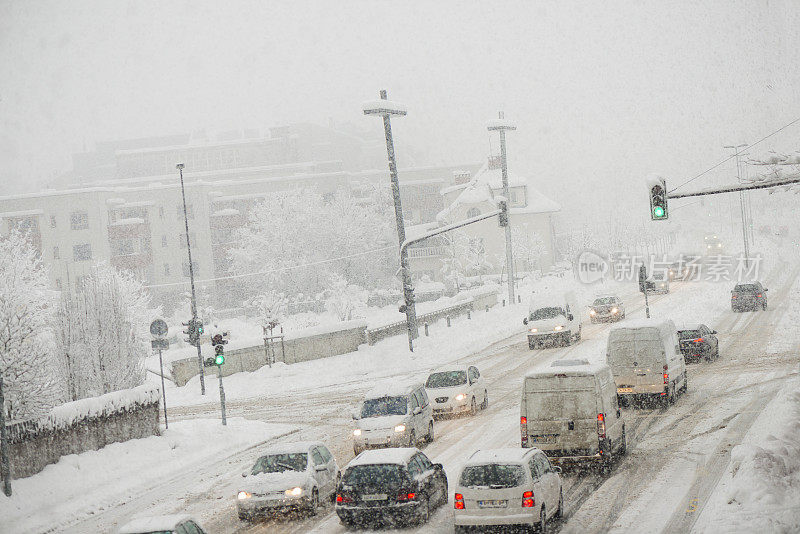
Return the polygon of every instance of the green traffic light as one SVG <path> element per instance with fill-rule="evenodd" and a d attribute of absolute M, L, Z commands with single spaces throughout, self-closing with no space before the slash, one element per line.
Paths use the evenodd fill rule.
<path fill-rule="evenodd" d="M 657 206 L 653 208 L 653 214 L 655 218 L 663 218 L 665 213 L 664 208 L 660 206 Z"/>
<path fill-rule="evenodd" d="M 224 364 L 225 359 L 224 356 L 225 355 L 219 354 L 215 356 L 215 363 L 216 365 L 220 365 Z"/>

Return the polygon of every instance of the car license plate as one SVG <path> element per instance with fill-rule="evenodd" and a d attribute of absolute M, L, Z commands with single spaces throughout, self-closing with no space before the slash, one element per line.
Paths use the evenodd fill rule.
<path fill-rule="evenodd" d="M 631 393 L 633 392 L 633 388 L 625 387 L 621 388 L 617 388 L 617 393 Z"/>
<path fill-rule="evenodd" d="M 483 500 L 478 502 L 479 508 L 506 508 L 508 500 Z"/>
<path fill-rule="evenodd" d="M 365 501 L 377 501 L 384 500 L 388 499 L 386 494 L 364 494 L 366 495 L 362 495 L 362 500 Z"/>
<path fill-rule="evenodd" d="M 555 434 L 550 434 L 548 435 L 539 435 L 531 436 L 534 443 L 552 444 L 556 443 L 556 439 L 557 435 Z"/>

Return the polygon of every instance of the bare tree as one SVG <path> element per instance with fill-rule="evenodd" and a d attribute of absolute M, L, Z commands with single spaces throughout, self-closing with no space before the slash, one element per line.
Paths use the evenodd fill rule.
<path fill-rule="evenodd" d="M 63 391 L 58 383 L 54 357 L 51 324 L 55 294 L 50 290 L 47 274 L 38 253 L 21 233 L 13 232 L 8 236 L 0 240 L 0 370 L 3 374 L 5 402 L 3 408 L 9 419 L 25 419 L 41 415 L 63 399 Z"/>

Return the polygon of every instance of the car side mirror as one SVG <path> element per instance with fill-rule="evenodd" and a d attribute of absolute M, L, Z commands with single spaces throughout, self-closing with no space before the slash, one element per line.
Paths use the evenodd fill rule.
<path fill-rule="evenodd" d="M 716 330 L 712 330 L 711 333 L 712 334 L 717 334 L 717 331 Z"/>
<path fill-rule="evenodd" d="M 621 417 L 621 410 L 618 408 L 616 412 L 617 418 Z"/>
<path fill-rule="evenodd" d="M 574 319 L 573 313 L 572 315 L 571 313 L 567 315 L 567 319 L 570 321 L 573 321 Z"/>
<path fill-rule="evenodd" d="M 527 317 L 523 319 L 523 324 L 526 325 L 528 324 L 528 319 Z"/>
<path fill-rule="evenodd" d="M 414 415 L 418 415 L 418 414 L 422 413 L 422 408 L 420 407 L 416 407 L 415 409 L 414 407 L 413 413 Z"/>
<path fill-rule="evenodd" d="M 351 415 L 352 415 L 353 420 L 357 420 L 360 419 L 360 414 L 357 410 L 353 410 Z"/>
<path fill-rule="evenodd" d="M 242 477 L 247 477 L 248 475 L 248 473 L 246 472 L 242 472 Z"/>
<path fill-rule="evenodd" d="M 437 471 L 444 471 L 443 464 L 439 463 L 435 463 L 437 464 L 433 464 L 433 468 Z"/>
<path fill-rule="evenodd" d="M 553 466 L 553 471 L 559 474 L 563 473 L 562 472 L 562 468 L 559 466 Z"/>
<path fill-rule="evenodd" d="M 769 289 L 765 288 L 762 290 L 766 292 L 767 291 L 769 291 Z"/>

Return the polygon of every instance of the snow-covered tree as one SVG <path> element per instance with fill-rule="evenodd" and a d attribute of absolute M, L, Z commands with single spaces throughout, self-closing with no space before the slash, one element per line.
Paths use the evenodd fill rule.
<path fill-rule="evenodd" d="M 465 251 L 464 259 L 464 263 L 467 273 L 472 275 L 476 275 L 480 277 L 493 268 L 492 264 L 488 258 L 488 254 L 485 248 L 482 238 L 470 238 Z"/>
<path fill-rule="evenodd" d="M 63 399 L 63 391 L 58 383 L 53 348 L 53 338 L 51 325 L 55 296 L 49 288 L 49 282 L 39 254 L 19 232 L 14 232 L 0 240 L 0 371 L 3 375 L 5 404 L 2 408 L 9 419 L 23 419 L 35 417 L 44 413 Z"/>
<path fill-rule="evenodd" d="M 333 314 L 341 321 L 349 320 L 353 318 L 353 312 L 363 308 L 366 306 L 368 295 L 367 291 L 356 285 L 349 284 L 345 278 L 337 274 L 332 274 L 331 279 L 330 287 L 326 292 L 325 306 L 328 311 Z"/>
<path fill-rule="evenodd" d="M 512 227 L 511 235 L 514 259 L 514 263 L 517 269 L 531 271 L 539 268 L 541 257 L 546 253 L 546 247 L 544 242 L 538 234 L 531 234 L 526 229 L 516 226 Z"/>
<path fill-rule="evenodd" d="M 251 302 L 257 311 L 259 320 L 263 326 L 268 326 L 271 324 L 276 324 L 281 322 L 286 311 L 288 301 L 284 294 L 273 290 L 269 290 L 254 298 Z"/>
<path fill-rule="evenodd" d="M 134 387 L 144 382 L 144 360 L 149 351 L 148 325 L 155 312 L 150 309 L 149 295 L 134 278 L 102 262 L 94 266 L 78 292 L 74 294 L 64 294 L 60 308 L 58 344 L 60 353 L 64 360 L 64 370 L 71 400 L 104 394 L 116 390 Z"/>
<path fill-rule="evenodd" d="M 469 247 L 469 239 L 463 231 L 459 230 L 455 230 L 442 234 L 439 237 L 443 246 L 443 253 L 440 258 L 442 263 L 440 270 L 444 279 L 458 291 L 460 281 L 464 279 L 466 275 L 466 270 L 465 263 L 466 253 Z"/>

